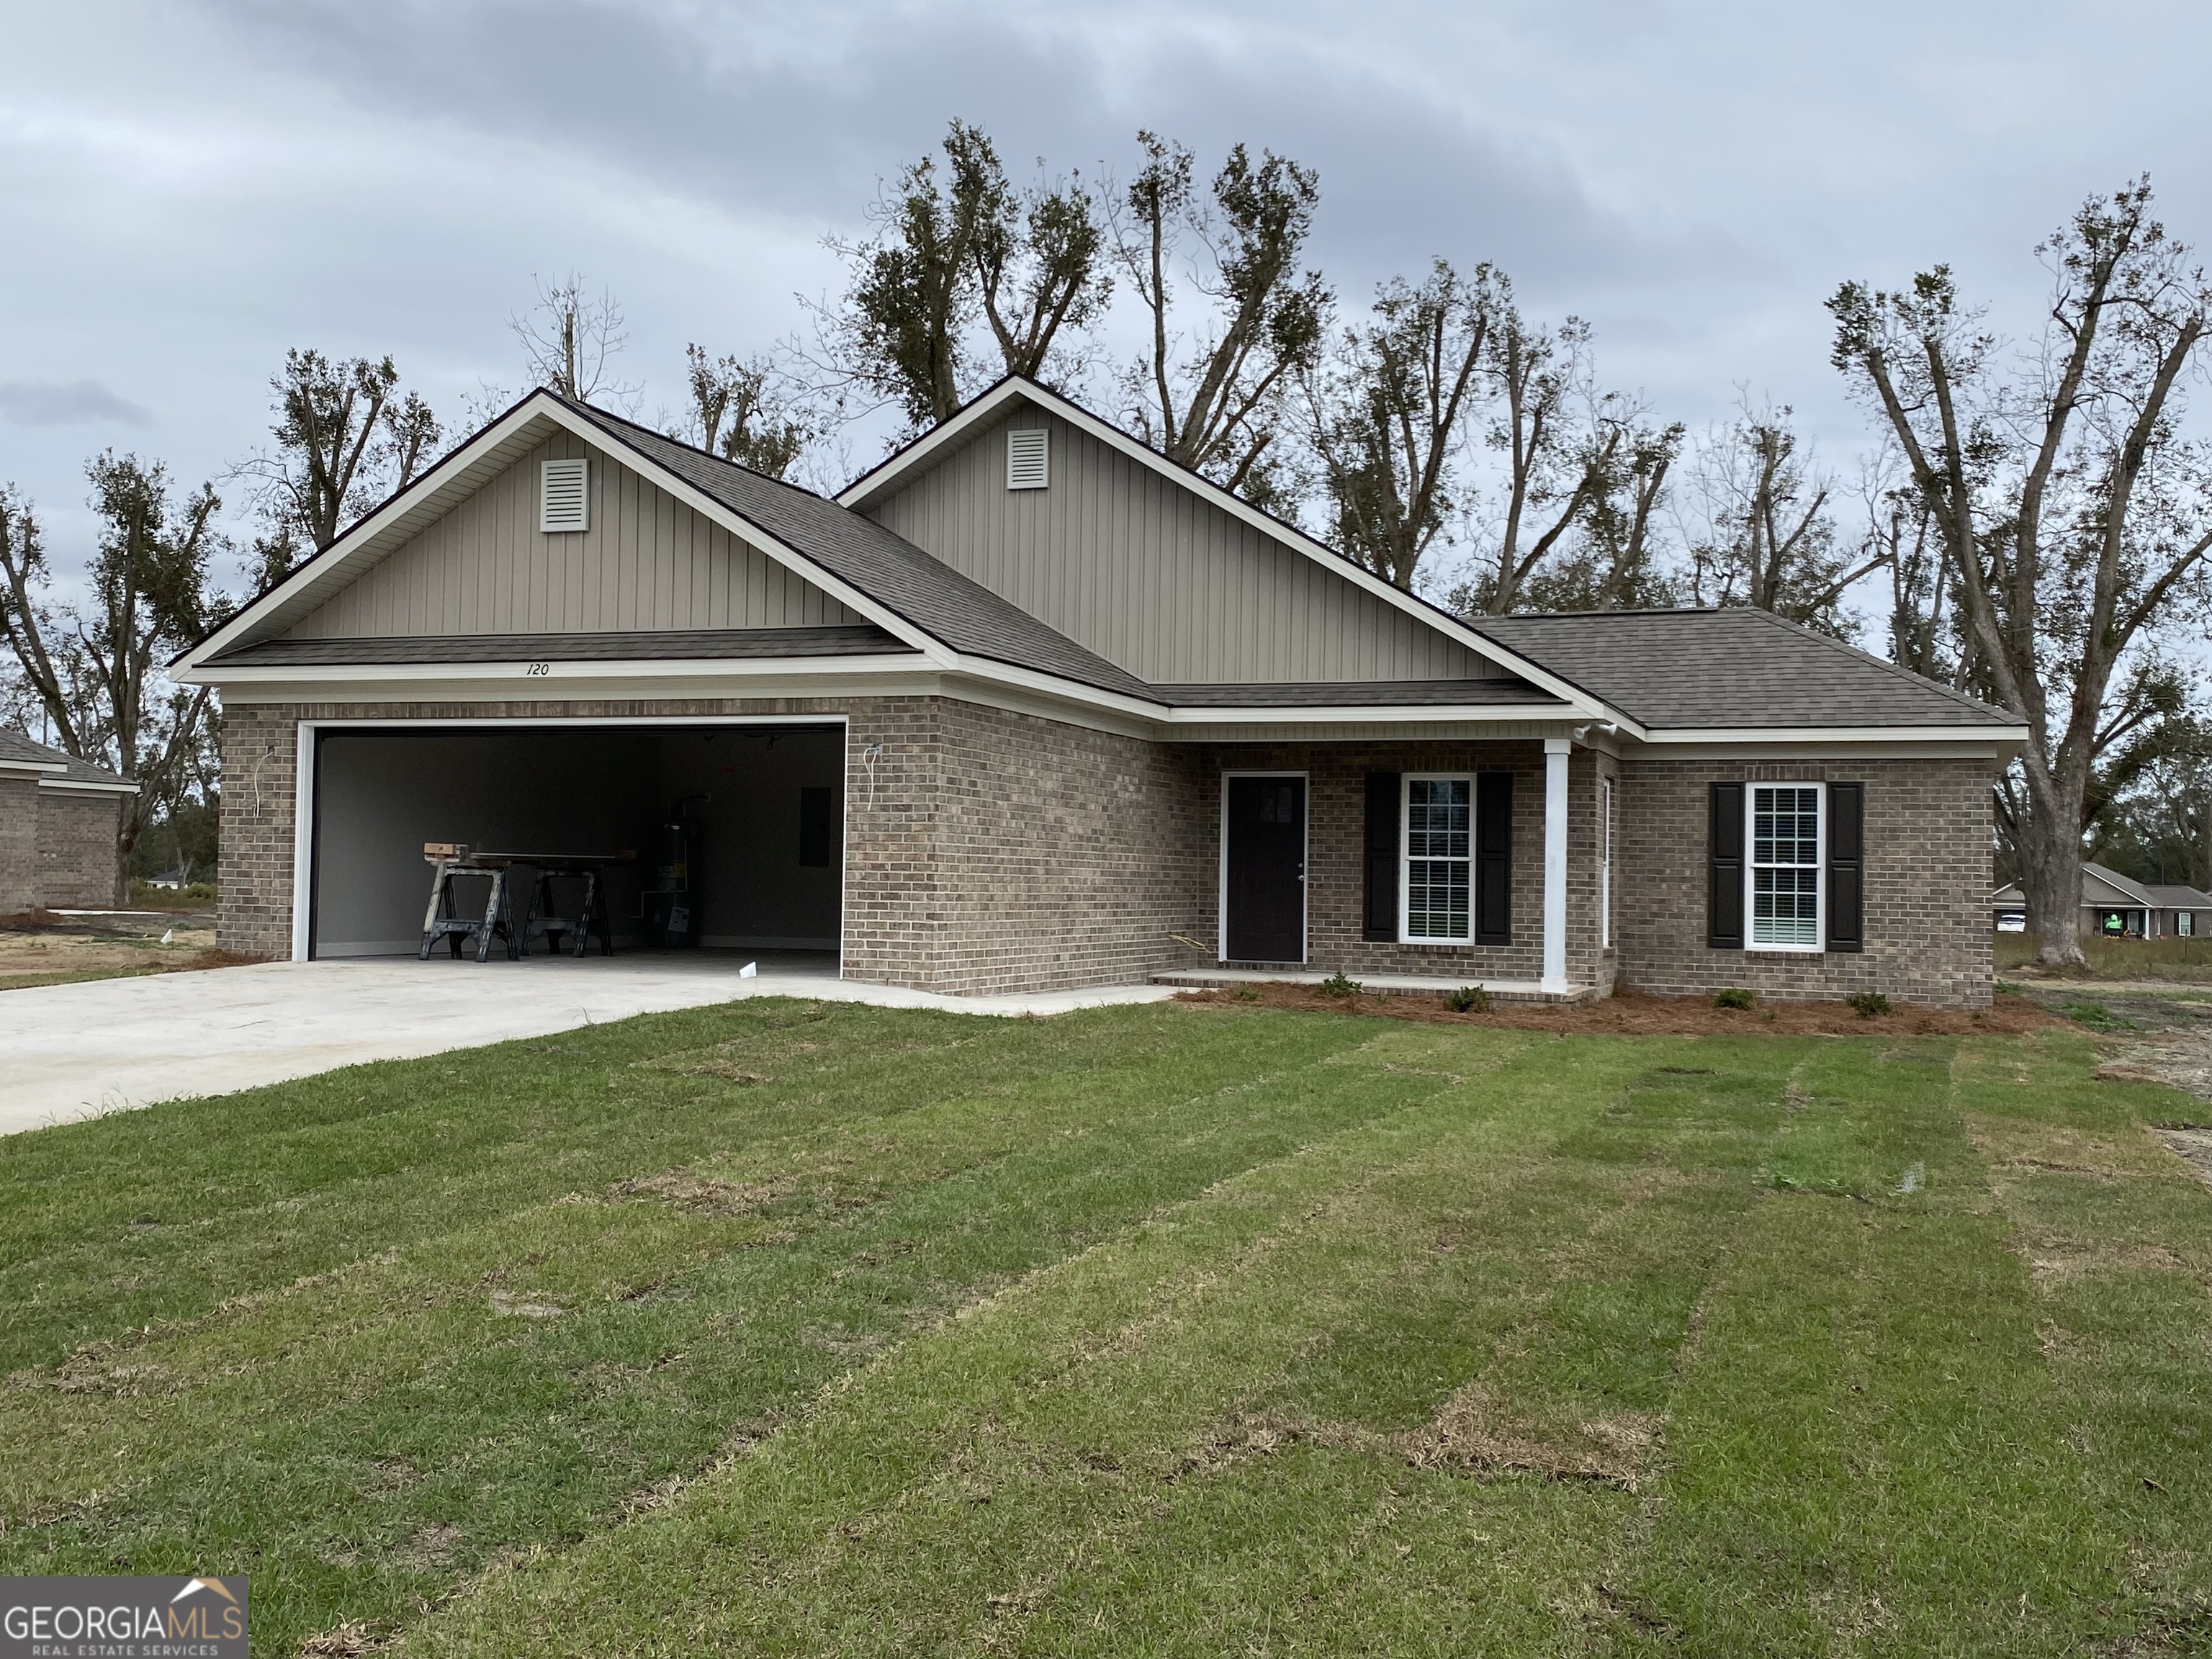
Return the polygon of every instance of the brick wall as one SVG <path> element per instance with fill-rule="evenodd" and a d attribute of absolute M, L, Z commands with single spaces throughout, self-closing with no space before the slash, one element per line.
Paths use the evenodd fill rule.
<path fill-rule="evenodd" d="M 119 903 L 124 897 L 118 866 L 118 840 L 122 799 L 112 793 L 79 794 L 46 787 L 39 792 L 38 851 L 40 890 L 47 908 L 103 908 Z"/>
<path fill-rule="evenodd" d="M 1633 988 L 1662 994 L 1693 994 L 1739 985 L 1778 998 L 1835 997 L 1865 989 L 1935 1006 L 1985 1007 L 1991 995 L 1990 762 L 1964 760 L 1869 760 L 1794 764 L 1634 759 L 1624 763 L 1620 830 L 1620 975 Z M 1796 953 L 1708 949 L 1705 943 L 1708 784 L 1729 781 L 1861 781 L 1865 784 L 1865 949 L 1860 953 Z"/>
<path fill-rule="evenodd" d="M 230 705 L 225 711 L 219 943 L 252 956 L 283 957 L 290 951 L 297 722 L 311 719 L 500 719 L 517 716 L 845 715 L 848 732 L 843 955 L 848 976 L 962 994 L 1139 981 L 1171 963 L 1170 932 L 1190 930 L 1211 844 L 1200 848 L 1194 759 L 1185 751 L 937 696 L 884 698 L 548 702 L 532 705 Z"/>
<path fill-rule="evenodd" d="M 1215 940 L 1220 778 L 1224 771 L 1304 771 L 1309 775 L 1308 966 L 1315 971 L 1534 981 L 1541 976 L 1545 759 L 1540 741 L 1483 743 L 1308 744 L 1208 746 L 1200 755 L 1206 891 L 1194 936 L 1212 945 Z M 1511 944 L 1502 946 L 1379 943 L 1364 940 L 1364 775 L 1370 770 L 1447 773 L 1508 769 L 1514 775 Z M 1568 976 L 1577 982 L 1610 985 L 1613 951 L 1599 950 L 1596 923 L 1594 807 L 1600 757 L 1578 749 L 1570 760 Z M 1210 965 L 1208 958 L 1185 951 L 1178 965 Z"/>
<path fill-rule="evenodd" d="M 39 790 L 36 779 L 0 775 L 0 915 L 18 914 L 37 908 L 40 901 L 38 854 Z"/>

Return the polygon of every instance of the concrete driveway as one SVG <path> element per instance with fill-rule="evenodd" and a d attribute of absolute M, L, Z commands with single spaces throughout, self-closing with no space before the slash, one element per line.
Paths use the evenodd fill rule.
<path fill-rule="evenodd" d="M 1051 1013 L 1088 1006 L 1158 1000 L 1172 994 L 1166 988 L 1142 986 L 1003 997 L 963 998 L 844 981 L 804 956 L 760 955 L 758 977 L 738 977 L 744 957 L 719 953 L 583 959 L 536 957 L 520 963 L 389 960 L 272 963 L 0 992 L 0 1134 L 182 1097 L 223 1093 L 370 1060 L 417 1056 L 745 996 L 781 994 L 1000 1015 Z"/>

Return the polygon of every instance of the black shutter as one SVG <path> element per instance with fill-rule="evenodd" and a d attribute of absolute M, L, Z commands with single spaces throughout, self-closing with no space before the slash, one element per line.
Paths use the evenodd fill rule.
<path fill-rule="evenodd" d="M 1861 952 L 1863 948 L 1863 783 L 1828 784 L 1826 950 L 1836 952 Z"/>
<path fill-rule="evenodd" d="M 1401 786 L 1401 773 L 1370 771 L 1365 775 L 1364 939 L 1395 943 L 1399 939 L 1398 908 Z"/>
<path fill-rule="evenodd" d="M 1744 786 L 1740 783 L 1714 783 L 1710 786 L 1709 812 L 1708 946 L 1716 949 L 1742 949 L 1744 945 Z"/>
<path fill-rule="evenodd" d="M 1512 849 L 1513 774 L 1509 771 L 1480 772 L 1475 778 L 1474 829 L 1475 943 L 1490 946 L 1511 944 L 1510 902 Z"/>

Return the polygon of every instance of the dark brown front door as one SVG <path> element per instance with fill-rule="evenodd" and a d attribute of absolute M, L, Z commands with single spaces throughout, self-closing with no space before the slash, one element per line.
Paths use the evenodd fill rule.
<path fill-rule="evenodd" d="M 1304 961 L 1306 780 L 1298 776 L 1232 775 L 1226 780 L 1224 957 L 1226 960 L 1285 963 Z"/>

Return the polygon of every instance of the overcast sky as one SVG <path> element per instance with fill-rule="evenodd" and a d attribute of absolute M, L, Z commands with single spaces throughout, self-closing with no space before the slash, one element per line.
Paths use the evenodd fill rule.
<path fill-rule="evenodd" d="M 750 353 L 802 323 L 794 296 L 835 285 L 823 235 L 855 233 L 878 181 L 933 144 L 956 114 L 985 126 L 1011 164 L 1133 172 L 1139 126 L 1179 137 L 1208 164 L 1239 138 L 1317 167 L 1324 194 L 1314 254 L 1346 301 L 1436 255 L 1504 265 L 1533 312 L 1595 324 L 1600 377 L 1695 425 L 1726 414 L 1739 386 L 1795 405 L 1830 458 L 1846 459 L 1865 433 L 1828 363 L 1821 299 L 1845 276 L 1888 283 L 1946 260 L 2011 333 L 2033 328 L 2044 281 L 2030 250 L 2087 193 L 2151 171 L 2170 228 L 2212 243 L 2212 179 L 2202 93 L 2212 15 L 2185 4 L 1860 3 L 1817 8 L 1560 0 L 1521 4 L 960 4 L 722 6 L 666 0 L 379 4 L 371 0 L 75 0 L 59 6 L 7 0 L 0 99 L 0 473 L 37 499 L 58 565 L 79 565 L 90 534 L 82 463 L 108 445 L 162 459 L 185 484 L 213 475 L 266 439 L 269 377 L 289 345 L 392 356 L 449 419 L 482 381 L 518 387 L 524 376 L 506 319 L 530 302 L 533 275 L 578 270 L 622 299 L 645 416 L 678 403 L 684 343 Z"/>

